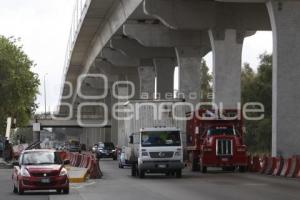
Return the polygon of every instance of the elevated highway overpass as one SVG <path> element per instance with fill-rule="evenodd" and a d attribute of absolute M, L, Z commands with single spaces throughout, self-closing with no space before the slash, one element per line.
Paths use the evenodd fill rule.
<path fill-rule="evenodd" d="M 222 102 L 225 108 L 235 108 L 237 103 L 241 101 L 241 57 L 244 38 L 253 34 L 259 30 L 273 31 L 273 119 L 272 154 L 286 156 L 299 153 L 300 108 L 299 103 L 300 67 L 300 37 L 298 33 L 300 25 L 300 2 L 293 0 L 279 1 L 275 0 L 132 0 L 87 0 L 84 6 L 80 7 L 72 29 L 66 62 L 64 81 L 62 89 L 60 113 L 65 114 L 71 109 L 76 117 L 79 105 L 89 103 L 104 103 L 108 105 L 108 113 L 111 113 L 111 106 L 120 100 L 112 97 L 114 81 L 130 81 L 136 85 L 134 98 L 141 98 L 156 91 L 161 94 L 161 98 L 165 98 L 165 94 L 173 93 L 173 75 L 175 66 L 179 66 L 179 91 L 186 101 L 194 105 L 200 100 L 201 92 L 201 79 L 200 74 L 201 60 L 208 52 L 213 51 L 213 102 L 218 103 Z M 111 139 L 115 144 L 124 145 L 124 139 L 118 127 L 118 121 L 110 117 L 111 123 Z M 102 128 L 84 128 L 87 138 L 89 131 L 97 130 Z M 94 106 L 91 110 L 98 114 L 104 112 Z M 117 87 L 117 93 L 126 93 L 123 87 Z M 96 74 L 103 74 L 107 78 L 107 82 L 100 77 Z M 83 79 L 85 74 L 90 74 Z"/>

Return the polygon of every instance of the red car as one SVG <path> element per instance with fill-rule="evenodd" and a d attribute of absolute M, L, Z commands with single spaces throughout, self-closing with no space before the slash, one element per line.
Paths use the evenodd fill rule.
<path fill-rule="evenodd" d="M 21 195 L 27 190 L 55 190 L 60 194 L 63 190 L 64 195 L 69 193 L 69 185 L 68 172 L 63 166 L 71 161 L 68 160 L 62 161 L 58 153 L 54 150 L 48 150 L 37 149 L 33 150 L 27 150 L 21 153 L 19 158 L 19 162 L 14 163 L 14 167 L 12 175 L 13 185 L 13 192 Z"/>

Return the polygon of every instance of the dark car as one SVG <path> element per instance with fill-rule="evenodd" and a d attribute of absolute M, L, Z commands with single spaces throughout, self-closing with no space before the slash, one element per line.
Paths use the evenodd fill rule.
<path fill-rule="evenodd" d="M 117 152 L 115 147 L 113 143 L 109 142 L 99 142 L 96 151 L 96 156 L 98 159 L 103 158 L 112 158 L 113 160 L 117 160 Z"/>
<path fill-rule="evenodd" d="M 81 153 L 81 149 L 82 151 L 81 146 L 81 145 L 79 141 L 72 141 L 68 143 L 67 146 L 67 150 L 71 152 L 77 152 Z"/>
<path fill-rule="evenodd" d="M 19 161 L 14 163 L 14 167 L 12 175 L 13 185 L 13 192 L 21 195 L 28 190 L 56 190 L 60 194 L 63 190 L 64 195 L 69 193 L 69 182 L 68 173 L 63 164 L 69 164 L 69 160 L 62 161 L 58 153 L 54 150 L 44 150 L 38 149 L 36 150 L 27 150 L 21 153 Z"/>

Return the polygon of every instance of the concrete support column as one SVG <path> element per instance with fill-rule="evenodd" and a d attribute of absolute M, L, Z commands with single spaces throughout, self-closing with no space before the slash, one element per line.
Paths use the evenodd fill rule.
<path fill-rule="evenodd" d="M 101 134 L 101 128 L 95 128 L 87 127 L 82 129 L 82 136 L 80 136 L 81 140 L 81 142 L 87 145 L 87 148 L 91 147 L 96 143 L 103 141 L 103 138 Z"/>
<path fill-rule="evenodd" d="M 154 58 L 155 72 L 156 70 L 157 88 L 157 92 L 159 95 L 160 99 L 164 99 L 172 97 L 174 90 L 174 70 L 175 66 L 174 59 L 170 58 L 156 58 L 155 60 Z"/>
<path fill-rule="evenodd" d="M 200 72 L 201 68 L 201 63 L 203 52 L 201 48 L 197 47 L 176 47 L 177 58 L 179 69 L 179 92 L 178 97 L 184 99 L 188 102 L 193 104 L 194 105 L 200 102 L 201 92 L 201 76 Z"/>
<path fill-rule="evenodd" d="M 119 74 L 119 81 L 129 81 L 133 83 L 135 91 L 134 90 L 134 95 L 133 99 L 140 99 L 140 83 L 139 72 L 137 67 L 127 67 L 126 69 L 122 69 L 122 67 L 118 68 L 122 70 L 119 71 L 124 71 L 124 72 Z M 127 87 L 121 87 L 124 89 L 122 90 L 123 92 L 125 88 L 128 90 L 124 91 L 128 93 L 122 95 L 130 94 L 132 92 L 129 90 L 133 89 L 128 85 L 125 86 Z"/>
<path fill-rule="evenodd" d="M 109 137 L 111 142 L 113 142 L 116 146 L 118 143 L 118 137 L 119 139 L 118 130 L 118 120 L 113 117 L 113 116 L 112 114 L 110 118 L 111 120 L 111 128 L 105 128 L 107 129 L 106 131 L 107 133 L 107 130 L 110 130 L 110 135 Z M 118 99 L 117 99 L 112 96 L 111 95 L 111 100 L 110 98 L 111 104 L 111 108 L 117 103 L 118 103 Z M 113 109 L 109 109 L 111 110 Z"/>
<path fill-rule="evenodd" d="M 277 156 L 281 155 L 286 157 L 300 153 L 300 137 L 299 133 L 300 127 L 300 70 L 300 19 L 300 2 L 291 0 L 279 1 L 270 0 L 267 4 L 271 22 L 273 34 L 273 98 L 272 137 L 272 155 Z"/>
<path fill-rule="evenodd" d="M 141 65 L 138 69 L 140 84 L 140 95 L 142 99 L 150 99 L 154 93 L 155 91 L 155 71 L 153 66 L 153 62 L 151 59 L 151 63 L 141 63 Z"/>
<path fill-rule="evenodd" d="M 237 103 L 241 102 L 241 67 L 242 51 L 244 35 L 240 34 L 235 30 L 210 30 L 209 33 L 213 54 L 213 83 L 214 103 L 218 104 L 222 103 L 225 108 L 237 108 Z"/>

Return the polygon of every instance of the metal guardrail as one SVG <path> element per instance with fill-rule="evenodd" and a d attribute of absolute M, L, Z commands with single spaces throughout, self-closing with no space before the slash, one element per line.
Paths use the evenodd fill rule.
<path fill-rule="evenodd" d="M 87 12 L 92 0 L 76 0 L 76 2 L 74 8 L 73 13 L 70 30 L 69 37 L 67 44 L 65 56 L 65 60 L 63 66 L 64 68 L 62 77 L 62 81 L 61 85 L 62 85 L 60 93 L 60 98 L 58 104 L 58 106 L 62 98 L 63 94 L 64 84 L 66 76 L 70 62 L 71 57 L 76 40 L 82 24 L 84 18 Z"/>

